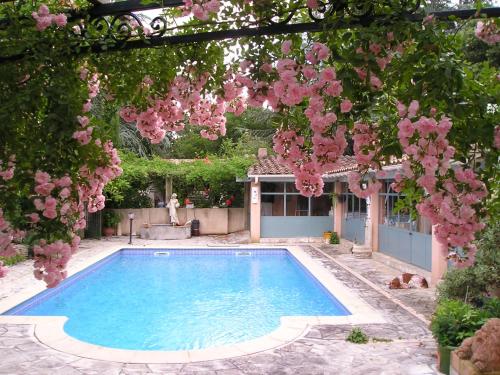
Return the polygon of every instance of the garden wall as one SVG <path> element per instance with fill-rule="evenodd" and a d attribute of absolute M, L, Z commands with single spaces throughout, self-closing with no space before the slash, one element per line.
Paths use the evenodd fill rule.
<path fill-rule="evenodd" d="M 178 208 L 178 217 L 180 224 L 184 224 L 188 220 L 198 219 L 200 222 L 200 234 L 204 235 L 225 234 L 236 232 L 246 229 L 246 212 L 244 208 L 196 208 L 192 209 L 182 208 Z M 121 221 L 119 225 L 122 235 L 129 235 L 129 226 L 128 213 L 133 212 L 135 216 L 133 223 L 132 234 L 139 233 L 141 227 L 145 224 L 160 224 L 171 223 L 167 208 L 143 208 L 141 209 L 112 209 L 121 215 Z"/>

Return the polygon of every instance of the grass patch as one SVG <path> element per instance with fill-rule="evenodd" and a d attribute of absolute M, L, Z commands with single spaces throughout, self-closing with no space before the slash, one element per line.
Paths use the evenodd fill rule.
<path fill-rule="evenodd" d="M 26 258 L 24 255 L 20 254 L 17 254 L 11 257 L 0 257 L 0 261 L 1 261 L 7 266 L 11 266 L 26 260 Z"/>
<path fill-rule="evenodd" d="M 353 329 L 352 329 L 348 336 L 347 335 L 346 341 L 358 344 L 364 344 L 368 343 L 369 339 L 369 337 L 359 328 L 355 328 Z"/>

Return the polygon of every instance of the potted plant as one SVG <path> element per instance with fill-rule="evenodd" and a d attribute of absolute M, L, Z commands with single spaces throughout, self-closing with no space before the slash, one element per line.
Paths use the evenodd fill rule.
<path fill-rule="evenodd" d="M 103 212 L 102 225 L 103 223 L 103 232 L 106 237 L 109 237 L 115 234 L 116 226 L 120 223 L 121 219 L 120 215 L 114 211 L 110 210 L 107 210 Z"/>
<path fill-rule="evenodd" d="M 438 344 L 438 354 L 439 370 L 448 375 L 450 370 L 450 360 L 451 352 L 459 346 L 465 338 L 471 337 L 483 325 L 487 318 L 486 314 L 468 304 L 458 300 L 444 300 L 439 303 L 432 318 L 430 327 L 433 335 Z"/>
<path fill-rule="evenodd" d="M 340 240 L 338 235 L 337 232 L 332 232 L 329 239 L 329 243 L 335 245 L 340 244 Z"/>

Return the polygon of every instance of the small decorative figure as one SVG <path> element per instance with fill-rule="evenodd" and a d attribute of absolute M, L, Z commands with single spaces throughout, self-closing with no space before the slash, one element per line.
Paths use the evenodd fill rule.
<path fill-rule="evenodd" d="M 180 205 L 177 198 L 177 194 L 173 193 L 166 207 L 169 209 L 169 214 L 172 225 L 179 225 L 179 221 L 177 215 L 177 211 L 176 209 L 180 207 Z"/>

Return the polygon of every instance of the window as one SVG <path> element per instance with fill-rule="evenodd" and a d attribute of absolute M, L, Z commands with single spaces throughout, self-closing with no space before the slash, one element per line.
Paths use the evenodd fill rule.
<path fill-rule="evenodd" d="M 288 194 L 286 197 L 286 216 L 309 216 L 309 199 L 301 195 L 297 194 L 292 195 Z"/>
<path fill-rule="evenodd" d="M 344 182 L 343 187 L 342 199 L 343 205 L 343 214 L 345 218 L 351 218 L 366 217 L 367 213 L 367 206 L 366 199 L 356 197 L 351 191 L 348 190 L 348 184 Z"/>
<path fill-rule="evenodd" d="M 333 215 L 332 206 L 332 198 L 328 195 L 325 194 L 319 197 L 312 197 L 311 200 L 311 216 L 326 216 Z"/>
<path fill-rule="evenodd" d="M 310 198 L 302 196 L 296 188 L 294 182 L 261 182 L 261 216 L 328 216 L 333 215 L 331 198 L 329 192 L 333 191 L 333 183 L 325 183 L 324 192 L 323 196 Z"/>
<path fill-rule="evenodd" d="M 396 192 L 392 189 L 391 185 L 393 181 L 389 180 L 390 181 L 384 181 L 383 188 L 379 194 L 380 200 L 380 223 L 384 225 L 397 227 L 411 231 L 415 231 L 431 234 L 431 226 L 428 220 L 418 217 L 415 212 L 412 213 L 408 207 L 397 211 L 398 202 L 404 198 L 404 195 Z"/>
<path fill-rule="evenodd" d="M 263 194 L 261 198 L 261 216 L 284 216 L 284 195 L 276 195 L 272 194 L 266 195 Z"/>

